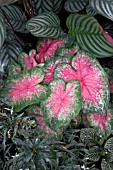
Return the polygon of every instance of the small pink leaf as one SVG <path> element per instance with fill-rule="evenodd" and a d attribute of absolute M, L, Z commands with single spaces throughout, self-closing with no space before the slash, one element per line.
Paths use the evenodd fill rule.
<path fill-rule="evenodd" d="M 28 70 L 37 66 L 37 63 L 35 59 L 36 51 L 37 50 L 32 50 L 28 53 L 30 54 L 28 55 L 25 53 L 24 52 L 19 55 L 19 62 L 24 69 Z"/>
<path fill-rule="evenodd" d="M 37 51 L 38 51 L 38 55 L 37 53 L 36 57 L 38 63 L 43 63 L 47 60 L 53 57 L 56 52 L 60 47 L 64 45 L 64 40 L 60 39 L 48 39 L 44 40 L 44 42 L 41 42 L 43 43 L 39 45 Z"/>
<path fill-rule="evenodd" d="M 65 84 L 65 82 L 61 79 L 57 79 L 59 80 L 54 80 L 50 83 L 51 93 L 50 97 L 48 97 L 48 99 L 42 103 L 42 107 L 44 107 L 44 112 L 43 110 L 45 122 L 53 129 L 55 130 L 60 127 L 65 126 L 76 116 L 79 112 L 81 108 L 81 102 L 80 89 L 79 82 L 74 80 L 75 81 L 70 81 L 69 83 Z"/>
<path fill-rule="evenodd" d="M 108 80 L 106 74 L 103 69 L 100 65 L 98 61 L 90 56 L 88 53 L 83 52 L 79 51 L 75 57 L 73 57 L 72 64 L 72 66 L 68 65 L 70 64 L 60 64 L 55 70 L 55 77 L 58 77 L 64 79 L 65 82 L 67 82 L 71 80 L 77 80 L 80 82 L 81 88 L 81 93 L 83 102 L 83 112 L 85 113 L 94 112 L 94 111 L 99 113 L 102 114 L 103 114 L 108 107 L 109 99 L 109 87 Z"/>

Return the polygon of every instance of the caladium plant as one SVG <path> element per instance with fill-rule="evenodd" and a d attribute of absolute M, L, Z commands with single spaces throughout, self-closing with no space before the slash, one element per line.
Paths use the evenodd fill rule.
<path fill-rule="evenodd" d="M 43 102 L 42 101 L 41 106 L 43 110 L 44 115 L 44 119 L 48 126 L 54 130 L 56 131 L 58 127 L 64 127 L 70 123 L 71 119 L 72 119 L 76 116 L 75 115 L 79 114 L 79 112 L 81 109 L 82 105 L 80 91 L 80 85 L 78 81 L 76 80 L 68 81 L 70 82 L 66 83 L 61 79 L 54 79 L 50 84 L 51 93 L 49 97 Z"/>
<path fill-rule="evenodd" d="M 83 112 L 85 113 L 96 112 L 102 114 L 107 110 L 109 101 L 109 88 L 108 79 L 106 78 L 106 74 L 101 66 L 98 61 L 87 53 L 85 52 L 79 51 L 73 58 L 71 64 L 72 65 L 66 64 L 64 63 L 59 65 L 55 70 L 55 77 L 57 77 L 62 78 L 65 82 L 69 82 L 71 80 L 77 80 L 80 82 L 81 90 L 82 102 Z"/>

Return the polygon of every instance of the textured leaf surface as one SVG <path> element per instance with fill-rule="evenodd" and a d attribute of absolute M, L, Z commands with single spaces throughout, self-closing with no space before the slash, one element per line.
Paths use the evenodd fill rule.
<path fill-rule="evenodd" d="M 105 160 L 106 159 L 102 159 L 101 165 L 101 169 L 104 170 L 112 170 L 113 168 L 113 163 L 110 163 Z"/>
<path fill-rule="evenodd" d="M 56 13 L 57 13 L 62 2 L 62 0 L 58 1 L 60 0 L 30 0 L 30 4 L 31 3 L 34 15 L 35 15 L 45 12 L 51 12 L 49 11 Z"/>
<path fill-rule="evenodd" d="M 13 27 L 15 31 L 20 32 L 24 32 L 26 28 L 26 24 L 27 20 L 24 14 L 24 13 L 21 8 L 18 7 L 14 5 L 5 5 L 7 6 L 3 6 L 2 9 L 1 11 L 0 9 L 1 14 L 3 9 L 3 12 L 4 10 L 5 15 L 3 15 L 5 20 L 9 19 L 8 20 L 7 22 L 10 21 L 10 22 Z"/>
<path fill-rule="evenodd" d="M 85 50 L 90 52 L 91 53 L 96 57 L 100 58 L 105 57 L 109 57 L 113 55 L 113 45 L 110 43 L 108 41 L 104 36 L 96 19 L 94 19 L 94 17 L 87 15 L 71 14 L 67 19 L 67 26 L 69 30 L 69 33 L 75 36 L 77 41 L 81 48 Z"/>
<path fill-rule="evenodd" d="M 81 0 L 67 0 L 65 3 L 64 7 L 66 11 L 73 13 L 77 12 L 85 8 L 86 4 L 87 4 L 88 0 L 83 0 L 85 1 Z"/>
<path fill-rule="evenodd" d="M 91 126 L 100 128 L 100 129 L 102 132 L 103 133 L 107 135 L 108 137 L 110 135 L 111 125 L 110 126 L 110 121 L 112 117 L 111 116 L 110 110 L 108 110 L 103 116 L 97 113 L 92 113 L 87 115 L 87 118 Z"/>
<path fill-rule="evenodd" d="M 97 12 L 92 8 L 90 4 L 89 3 L 86 7 L 86 10 L 87 14 L 93 16 L 97 14 Z"/>
<path fill-rule="evenodd" d="M 78 80 L 80 83 L 81 87 L 81 91 L 83 108 L 83 112 L 85 113 L 96 112 L 102 114 L 104 114 L 108 107 L 109 99 L 109 86 L 107 77 L 103 69 L 100 65 L 97 60 L 93 58 L 87 53 L 80 51 L 79 51 L 76 56 L 73 57 L 72 62 L 72 66 L 71 66 L 68 64 L 61 64 L 56 68 L 55 72 L 55 76 L 60 78 L 64 79 L 65 82 L 67 82 L 71 80 Z"/>
<path fill-rule="evenodd" d="M 47 37 L 56 38 L 62 35 L 63 33 L 61 28 L 60 27 L 60 21 L 58 17 L 58 16 L 51 12 L 47 12 L 40 14 L 35 17 L 31 18 L 27 23 L 27 27 L 26 25 L 28 31 L 32 33 L 30 34 L 32 34 L 37 37 Z"/>
<path fill-rule="evenodd" d="M 20 65 L 15 62 L 12 62 L 9 67 L 8 74 L 8 76 L 12 77 L 13 75 L 18 74 L 21 72 L 21 68 Z"/>
<path fill-rule="evenodd" d="M 99 161 L 101 154 L 100 153 L 101 151 L 99 147 L 98 146 L 94 146 L 88 150 L 88 153 L 86 157 L 88 157 L 90 161 L 94 161 L 95 162 Z"/>
<path fill-rule="evenodd" d="M 23 68 L 27 70 L 28 70 L 37 66 L 37 63 L 35 59 L 36 51 L 37 50 L 30 50 L 29 54 L 27 54 L 24 52 L 23 52 L 19 55 L 19 59 L 18 60 L 20 64 L 22 67 Z"/>
<path fill-rule="evenodd" d="M 89 0 L 89 2 L 93 9 L 95 10 L 100 14 L 108 18 L 109 19 L 113 20 L 113 1 L 111 0 Z"/>
<path fill-rule="evenodd" d="M 55 80 L 54 80 L 50 83 L 51 93 L 50 97 L 44 102 L 43 101 L 42 107 L 44 107 L 44 112 L 43 110 L 44 115 L 44 119 L 47 124 L 50 127 L 54 130 L 55 130 L 59 127 L 61 127 L 65 126 L 69 124 L 71 120 L 72 119 L 78 114 L 81 109 L 81 102 L 80 87 L 79 82 L 74 80 L 69 82 L 66 85 L 65 82 L 61 79 L 57 79 Z"/>
<path fill-rule="evenodd" d="M 109 138 L 105 144 L 105 147 L 104 145 L 105 149 L 106 149 L 110 152 L 113 152 L 113 137 Z"/>
<path fill-rule="evenodd" d="M 9 93 L 9 95 L 12 99 L 14 107 L 14 110 L 18 112 L 19 111 L 26 107 L 27 106 L 36 103 L 40 100 L 45 98 L 47 93 L 46 94 L 47 90 L 46 86 L 44 86 L 40 84 L 39 83 L 43 80 L 44 74 L 42 70 L 43 69 L 37 68 L 33 68 L 29 70 L 21 72 L 21 73 L 14 76 L 13 79 L 9 80 L 11 84 L 11 89 Z"/>
<path fill-rule="evenodd" d="M 6 33 L 6 27 L 3 19 L 0 15 L 0 48 L 1 48 L 4 42 Z"/>

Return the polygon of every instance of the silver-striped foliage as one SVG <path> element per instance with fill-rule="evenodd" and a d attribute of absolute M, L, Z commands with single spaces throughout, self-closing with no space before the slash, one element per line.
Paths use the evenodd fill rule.
<path fill-rule="evenodd" d="M 0 48 L 1 48 L 4 42 L 6 34 L 6 26 L 4 21 L 1 15 L 0 18 Z"/>
<path fill-rule="evenodd" d="M 64 7 L 66 11 L 74 13 L 79 11 L 85 8 L 85 7 L 88 2 L 88 0 L 83 0 L 85 1 L 81 0 L 67 0 L 64 5 Z"/>
<path fill-rule="evenodd" d="M 91 5 L 93 9 L 97 11 L 97 13 L 98 13 L 108 18 L 109 19 L 113 20 L 113 0 L 89 0 L 89 4 Z"/>
<path fill-rule="evenodd" d="M 87 14 L 93 16 L 97 14 L 97 13 L 89 4 L 86 6 L 86 10 Z"/>
<path fill-rule="evenodd" d="M 21 8 L 14 5 L 6 5 L 8 6 L 3 6 L 1 11 L 1 8 L 0 10 L 0 14 L 1 12 L 4 17 L 4 19 L 8 19 L 7 23 L 8 22 L 10 22 L 10 23 L 13 27 L 15 31 L 20 32 L 24 32 L 26 27 L 26 24 L 27 20 L 22 9 Z"/>
<path fill-rule="evenodd" d="M 37 37 L 48 37 L 55 38 L 59 37 L 62 33 L 62 30 L 60 26 L 60 21 L 58 17 L 55 13 L 49 12 L 45 13 L 47 12 L 40 14 L 35 17 L 31 18 L 27 23 L 26 27 L 29 32 L 32 32 L 30 33 Z"/>
<path fill-rule="evenodd" d="M 86 15 L 72 14 L 67 18 L 67 26 L 69 29 L 69 33 L 75 36 L 77 41 L 82 49 L 83 49 L 90 52 L 91 53 L 96 57 L 101 58 L 105 57 L 109 57 L 113 55 L 113 45 L 107 41 L 105 37 L 104 37 L 99 25 L 97 21 L 94 17 Z"/>

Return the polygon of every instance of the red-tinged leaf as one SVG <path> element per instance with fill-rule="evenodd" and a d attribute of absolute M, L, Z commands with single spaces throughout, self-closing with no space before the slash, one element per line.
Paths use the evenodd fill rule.
<path fill-rule="evenodd" d="M 29 55 L 25 53 L 24 52 L 19 55 L 19 62 L 22 67 L 23 68 L 27 70 L 28 70 L 37 66 L 37 63 L 35 59 L 36 51 L 37 50 L 31 50 L 29 53 Z"/>
<path fill-rule="evenodd" d="M 12 98 L 12 103 L 14 106 L 14 110 L 18 112 L 19 111 L 26 107 L 27 106 L 36 103 L 41 100 L 45 98 L 47 94 L 47 87 L 40 84 L 39 83 L 43 80 L 44 76 L 44 72 L 39 68 L 33 68 L 27 71 L 24 71 L 17 75 L 12 78 L 14 79 L 9 80 L 11 84 L 11 89 L 9 93 L 10 98 Z"/>
<path fill-rule="evenodd" d="M 65 82 L 67 82 L 71 80 L 77 80 L 80 82 L 81 88 L 82 101 L 83 107 L 83 111 L 84 113 L 97 112 L 101 114 L 102 114 L 107 110 L 109 102 L 109 85 L 107 76 L 103 69 L 99 63 L 95 58 L 93 58 L 87 53 L 81 51 L 79 52 L 78 52 L 76 56 L 73 57 L 72 62 L 72 66 L 71 66 L 68 64 L 60 64 L 55 70 L 55 77 L 58 77 L 64 79 Z"/>
<path fill-rule="evenodd" d="M 110 93 L 113 93 L 113 83 L 111 83 L 110 86 Z"/>
<path fill-rule="evenodd" d="M 109 109 L 103 116 L 97 113 L 92 113 L 87 115 L 87 118 L 91 126 L 95 127 L 99 127 L 101 131 L 105 134 L 106 132 L 107 136 L 109 136 L 111 128 L 110 122 L 112 117 Z"/>
<path fill-rule="evenodd" d="M 70 123 L 71 127 L 74 128 L 78 127 L 81 123 L 81 114 L 79 114 L 73 118 Z"/>
<path fill-rule="evenodd" d="M 45 39 L 40 45 L 39 44 L 37 48 L 38 54 L 36 56 L 37 62 L 40 63 L 38 64 L 43 63 L 47 60 L 53 57 L 54 55 L 61 46 L 63 46 L 65 41 L 62 39 Z"/>
<path fill-rule="evenodd" d="M 69 82 L 66 85 L 65 82 L 61 79 L 58 79 L 54 80 L 50 83 L 51 95 L 42 103 L 42 107 L 44 115 L 44 119 L 48 126 L 52 128 L 52 129 L 56 131 L 57 128 L 62 127 L 68 125 L 73 118 L 78 114 L 81 109 L 81 102 L 80 87 L 79 82 L 74 80 Z"/>

